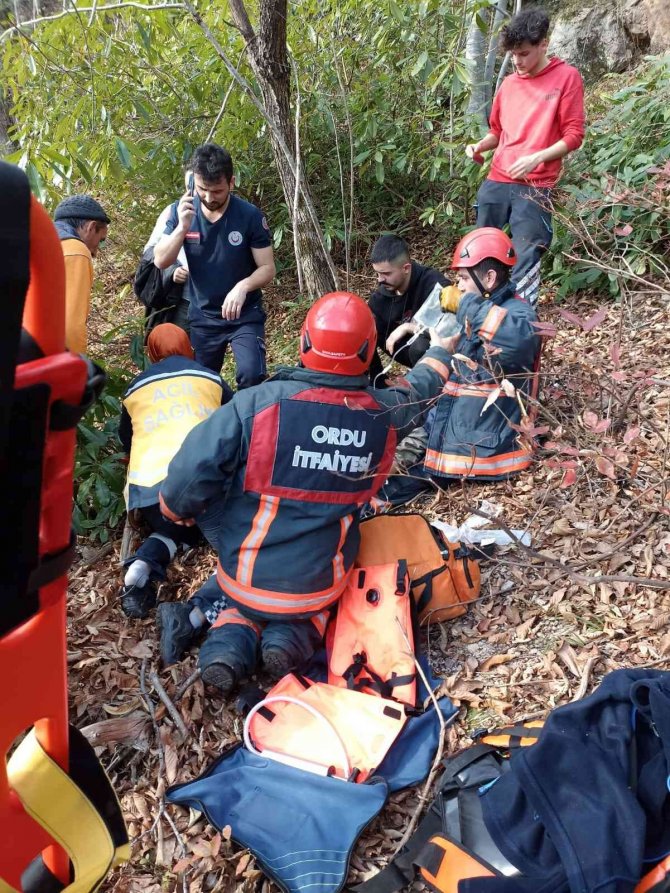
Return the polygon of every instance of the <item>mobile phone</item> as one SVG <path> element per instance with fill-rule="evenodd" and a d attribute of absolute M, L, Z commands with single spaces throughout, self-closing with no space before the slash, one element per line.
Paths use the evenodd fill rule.
<path fill-rule="evenodd" d="M 188 180 L 188 194 L 193 197 L 195 189 L 194 178 L 194 173 L 191 173 Z"/>

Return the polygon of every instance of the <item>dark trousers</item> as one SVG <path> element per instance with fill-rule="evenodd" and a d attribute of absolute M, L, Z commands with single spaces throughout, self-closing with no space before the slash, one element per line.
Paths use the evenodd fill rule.
<path fill-rule="evenodd" d="M 493 227 L 501 229 L 509 223 L 510 233 L 517 255 L 517 263 L 512 269 L 512 278 L 516 284 L 518 294 L 534 306 L 539 298 L 541 257 L 551 243 L 553 235 L 550 204 L 551 190 L 547 188 L 538 188 L 523 184 L 502 183 L 486 179 L 482 184 L 477 195 L 477 227 Z"/>
<path fill-rule="evenodd" d="M 231 605 L 214 573 L 188 601 L 201 610 L 210 626 L 200 651 L 199 664 L 202 669 L 212 663 L 221 662 L 230 667 L 239 679 L 252 674 L 257 666 L 259 657 L 266 648 L 281 647 L 296 665 L 306 662 L 320 646 L 325 628 L 328 610 L 308 620 L 274 620 L 265 622 L 249 617 Z M 221 501 L 212 505 L 197 517 L 198 526 L 213 549 L 217 550 L 221 518 L 225 510 L 225 502 Z"/>
<path fill-rule="evenodd" d="M 190 302 L 181 298 L 177 298 L 176 302 L 170 303 L 164 308 L 158 311 L 147 308 L 145 311 L 145 343 L 149 334 L 154 327 L 160 324 L 167 323 L 172 323 L 180 327 L 188 334 L 190 334 L 189 312 Z"/>
<path fill-rule="evenodd" d="M 236 364 L 236 380 L 238 389 L 249 387 L 257 384 L 264 380 L 267 373 L 264 325 L 264 314 L 260 311 L 254 317 L 253 321 L 233 323 L 208 317 L 191 315 L 191 328 L 190 335 L 196 361 L 215 372 L 220 373 L 228 345 L 232 348 Z"/>
<path fill-rule="evenodd" d="M 249 676 L 256 670 L 259 657 L 266 649 L 281 648 L 289 657 L 291 662 L 297 666 L 307 661 L 321 645 L 327 612 L 306 620 L 277 620 L 262 622 L 251 619 L 234 607 L 230 607 L 224 593 L 219 586 L 215 574 L 191 597 L 190 602 L 200 609 L 211 625 L 200 651 L 199 665 L 203 668 L 213 663 L 224 663 L 234 671 L 238 679 Z"/>
<path fill-rule="evenodd" d="M 188 334 L 190 335 L 190 324 L 189 320 L 190 302 L 181 298 L 175 308 L 174 307 L 173 315 L 170 321 L 184 330 Z"/>
<path fill-rule="evenodd" d="M 195 546 L 201 541 L 201 533 L 198 527 L 187 527 L 176 524 L 163 517 L 158 504 L 140 508 L 141 518 L 150 528 L 152 533 L 160 535 L 173 541 L 176 546 L 182 545 Z M 139 547 L 136 553 L 124 562 L 124 566 L 128 566 L 138 559 L 145 561 L 151 569 L 151 579 L 158 580 L 164 580 L 170 560 L 170 552 L 166 544 L 155 537 L 150 535 Z"/>

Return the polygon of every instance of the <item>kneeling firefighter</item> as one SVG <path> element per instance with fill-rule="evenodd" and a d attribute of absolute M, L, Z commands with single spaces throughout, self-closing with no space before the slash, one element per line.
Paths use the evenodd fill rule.
<path fill-rule="evenodd" d="M 337 292 L 323 296 L 308 312 L 300 337 L 300 367 L 280 369 L 269 381 L 240 393 L 190 433 L 170 465 L 160 493 L 163 515 L 180 524 L 198 524 L 209 541 L 218 543 L 218 572 L 188 603 L 159 605 L 162 660 L 167 664 L 175 662 L 211 623 L 199 659 L 203 679 L 228 694 L 240 679 L 255 671 L 259 652 L 265 669 L 277 678 L 309 658 L 320 644 L 329 609 L 343 593 L 358 550 L 360 509 L 378 492 L 391 467 L 397 440 L 419 424 L 448 377 L 448 356 L 435 334 L 432 346 L 415 368 L 396 386 L 381 391 L 370 387 L 367 371 L 376 347 L 375 323 L 367 304 L 353 293 Z"/>

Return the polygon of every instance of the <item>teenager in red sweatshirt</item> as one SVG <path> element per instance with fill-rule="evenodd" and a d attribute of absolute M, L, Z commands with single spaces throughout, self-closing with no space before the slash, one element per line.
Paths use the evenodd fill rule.
<path fill-rule="evenodd" d="M 539 294 L 541 256 L 550 244 L 553 236 L 550 205 L 551 191 L 559 178 L 562 158 L 581 145 L 584 133 L 583 83 L 578 70 L 559 59 L 547 57 L 549 18 L 545 11 L 537 7 L 530 7 L 517 14 L 501 31 L 501 47 L 511 52 L 516 71 L 505 79 L 494 99 L 489 122 L 489 131 L 483 139 L 466 147 L 466 154 L 476 160 L 480 153 L 495 149 L 489 174 L 479 190 L 477 198 L 477 228 L 489 226 L 502 228 L 508 223 L 518 258 L 514 273 L 519 295 L 535 305 Z"/>

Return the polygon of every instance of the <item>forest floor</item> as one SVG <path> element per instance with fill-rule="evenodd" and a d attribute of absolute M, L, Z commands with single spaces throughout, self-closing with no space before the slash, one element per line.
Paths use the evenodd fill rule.
<path fill-rule="evenodd" d="M 532 545 L 501 551 L 482 567 L 481 598 L 459 619 L 431 627 L 423 643 L 435 673 L 444 678 L 442 689 L 460 709 L 457 721 L 447 732 L 447 752 L 467 743 L 468 731 L 546 715 L 549 710 L 592 691 L 605 674 L 620 667 L 670 667 L 670 528 L 667 498 L 670 443 L 670 302 L 667 294 L 649 291 L 600 307 L 592 298 L 578 297 L 555 307 L 546 295 L 539 313 L 549 333 L 542 364 L 542 408 L 535 426 L 547 428 L 533 468 L 509 483 L 456 485 L 423 499 L 422 510 L 431 517 L 460 525 L 485 499 L 501 512 L 492 526 L 528 531 Z M 159 667 L 155 620 L 127 621 L 117 601 L 122 578 L 118 539 L 102 550 L 84 543 L 69 585 L 69 653 L 72 720 L 95 744 L 119 795 L 132 839 L 132 861 L 107 879 L 106 891 L 253 891 L 267 893 L 273 889 L 250 856 L 195 814 L 163 805 L 166 786 L 197 777 L 227 745 L 241 737 L 241 719 L 231 706 L 198 680 L 179 696 L 196 665 L 195 653 L 167 671 Z M 359 881 L 385 864 L 419 805 L 418 790 L 396 794 L 360 840 L 351 863 L 350 883 Z M 270 362 L 292 362 L 305 306 L 287 300 L 287 288 L 268 289 Z M 212 571 L 215 557 L 203 547 L 175 560 L 158 597 L 185 600 Z M 156 674 L 185 727 L 185 737 L 161 700 L 152 674 Z M 366 295 L 371 282 L 362 276 L 351 284 Z"/>

